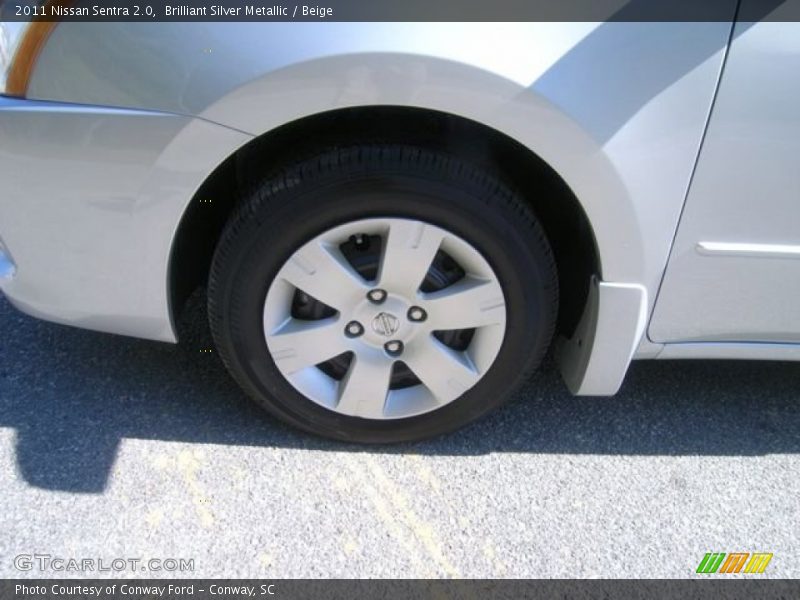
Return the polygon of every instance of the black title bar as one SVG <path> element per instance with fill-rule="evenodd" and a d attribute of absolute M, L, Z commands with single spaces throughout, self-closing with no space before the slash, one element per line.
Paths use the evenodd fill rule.
<path fill-rule="evenodd" d="M 653 22 L 666 21 L 731 21 L 738 7 L 740 21 L 772 20 L 781 21 L 800 20 L 800 0 L 322 0 L 305 3 L 279 1 L 275 2 L 252 0 L 178 0 L 171 2 L 148 0 L 0 0 L 0 21 L 127 21 L 150 22 L 177 21 L 226 21 L 230 22 L 265 21 L 339 21 L 362 22 L 378 21 L 445 22 L 513 21 L 520 22 L 587 21 Z"/>

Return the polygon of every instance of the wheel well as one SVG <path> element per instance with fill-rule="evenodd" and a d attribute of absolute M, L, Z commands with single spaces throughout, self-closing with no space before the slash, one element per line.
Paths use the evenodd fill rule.
<path fill-rule="evenodd" d="M 591 274 L 600 274 L 599 259 L 591 226 L 579 202 L 562 178 L 537 155 L 504 134 L 474 121 L 445 113 L 415 108 L 386 106 L 340 109 L 311 116 L 284 125 L 253 140 L 230 157 L 211 174 L 200 188 L 187 209 L 178 228 L 170 262 L 170 299 L 174 317 L 192 291 L 205 282 L 217 242 L 242 190 L 248 183 L 268 177 L 285 164 L 304 158 L 322 149 L 354 143 L 406 143 L 452 153 L 497 173 L 526 199 L 542 224 L 555 255 L 559 278 L 560 294 L 558 331 L 570 336 L 583 312 Z"/>

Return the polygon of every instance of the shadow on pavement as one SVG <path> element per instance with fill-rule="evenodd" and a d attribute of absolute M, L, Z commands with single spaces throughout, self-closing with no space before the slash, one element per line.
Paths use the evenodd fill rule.
<path fill-rule="evenodd" d="M 29 484 L 47 489 L 92 493 L 103 492 L 121 438 L 131 438 L 194 443 L 362 452 L 467 455 L 500 452 L 633 455 L 753 455 L 800 452 L 800 402 L 800 363 L 647 361 L 634 364 L 620 393 L 612 398 L 574 398 L 567 391 L 552 367 L 525 385 L 508 406 L 476 424 L 454 434 L 418 444 L 368 447 L 330 442 L 290 429 L 261 411 L 239 391 L 214 352 L 200 352 L 212 347 L 201 294 L 193 296 L 180 323 L 182 344 L 175 346 L 97 333 L 41 322 L 16 312 L 5 300 L 0 300 L 0 315 L 5 331 L 0 360 L 0 426 L 16 430 L 16 458 L 20 474 Z"/>

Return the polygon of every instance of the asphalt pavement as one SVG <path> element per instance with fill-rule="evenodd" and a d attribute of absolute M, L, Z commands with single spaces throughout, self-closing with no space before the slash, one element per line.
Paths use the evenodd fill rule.
<path fill-rule="evenodd" d="M 551 367 L 530 381 L 505 408 L 463 431 L 424 443 L 377 448 L 329 442 L 292 430 L 263 413 L 239 391 L 212 350 L 199 295 L 180 319 L 182 343 L 176 346 L 75 329 L 28 318 L 0 298 L 0 577 L 114 576 L 181 577 L 690 577 L 706 552 L 768 552 L 774 555 L 764 575 L 731 577 L 800 577 L 800 363 L 642 361 L 634 364 L 619 395 L 611 398 L 574 398 Z M 96 561 L 89 569 L 64 571 L 70 559 Z"/>

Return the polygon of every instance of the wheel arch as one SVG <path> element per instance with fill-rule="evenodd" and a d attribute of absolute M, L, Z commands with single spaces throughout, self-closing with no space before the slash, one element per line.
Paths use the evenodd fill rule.
<path fill-rule="evenodd" d="M 412 136 L 435 144 L 438 131 L 453 129 L 444 123 L 458 123 L 472 134 L 458 137 L 457 149 L 478 161 L 492 155 L 487 149 L 493 148 L 497 169 L 510 173 L 515 185 L 527 188 L 529 201 L 535 174 L 547 173 L 551 189 L 559 189 L 556 216 L 545 225 L 549 238 L 558 240 L 559 270 L 565 303 L 561 306 L 558 341 L 577 346 L 580 351 L 557 354 L 570 389 L 581 394 L 612 394 L 618 389 L 642 334 L 648 296 L 625 288 L 621 294 L 635 296 L 626 304 L 615 302 L 603 282 L 639 286 L 647 281 L 648 249 L 642 230 L 648 224 L 641 199 L 636 200 L 604 143 L 536 88 L 468 64 L 425 56 L 391 53 L 376 53 L 317 58 L 266 73 L 237 88 L 203 110 L 199 117 L 255 137 L 236 151 L 205 183 L 213 186 L 219 172 L 231 190 L 242 182 L 256 156 L 267 166 L 281 164 L 298 145 L 328 143 L 349 129 L 373 135 L 391 135 L 413 143 Z M 541 204 L 535 203 L 534 209 L 544 222 L 550 216 Z M 385 111 L 382 118 L 363 121 L 363 115 Z M 598 361 L 600 355 L 620 357 L 612 363 Z M 171 260 L 170 274 L 180 272 Z M 592 282 L 601 282 L 595 295 Z M 431 118 L 439 124 L 424 125 Z"/>
<path fill-rule="evenodd" d="M 267 177 L 286 164 L 331 147 L 359 143 L 404 143 L 447 152 L 497 173 L 524 198 L 542 223 L 555 254 L 559 276 L 560 298 L 558 331 L 569 338 L 584 310 L 592 277 L 602 277 L 602 268 L 594 230 L 580 202 L 564 179 L 539 156 L 512 138 L 484 124 L 445 112 L 404 106 L 361 106 L 326 111 L 292 121 L 256 137 L 231 155 L 211 173 L 198 190 L 182 218 L 173 242 L 169 270 L 169 293 L 173 321 L 186 298 L 206 278 L 215 246 L 243 188 L 253 181 Z"/>

